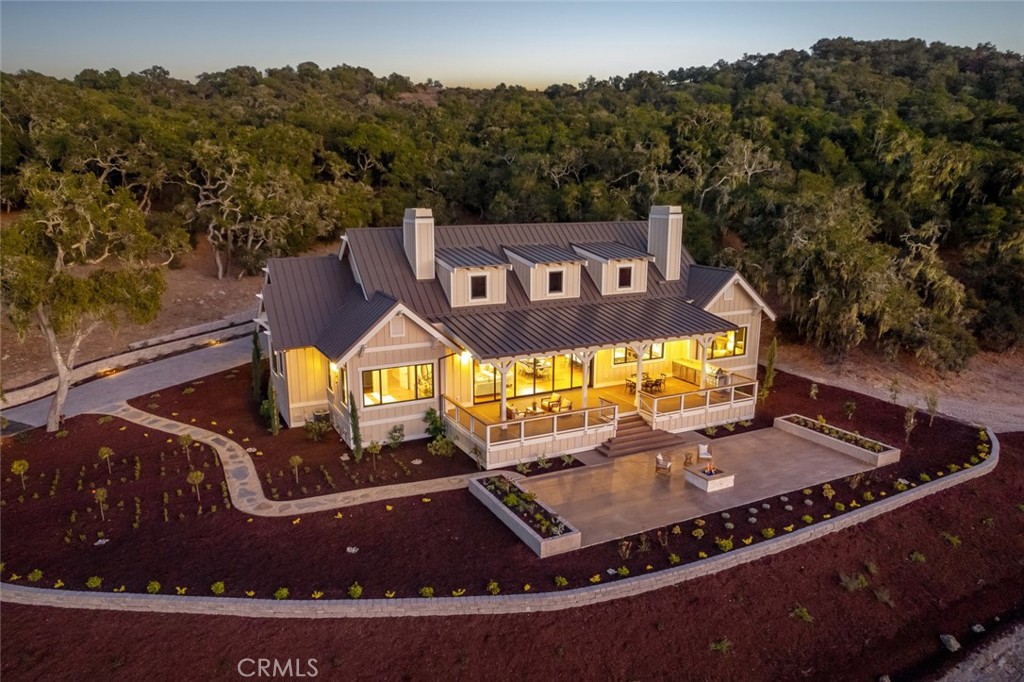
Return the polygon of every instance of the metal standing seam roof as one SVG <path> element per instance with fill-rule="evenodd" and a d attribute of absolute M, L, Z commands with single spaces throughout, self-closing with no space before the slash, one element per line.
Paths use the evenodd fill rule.
<path fill-rule="evenodd" d="M 677 298 L 645 299 L 633 298 L 626 300 L 620 299 L 569 307 L 537 307 L 526 309 L 483 311 L 446 317 L 441 321 L 458 339 L 467 344 L 484 359 L 488 359 L 569 351 L 575 349 L 608 346 L 653 339 L 665 339 L 701 334 L 719 333 L 737 329 L 736 325 Z"/>
<path fill-rule="evenodd" d="M 737 273 L 733 269 L 699 265 L 691 266 L 687 297 L 693 300 L 694 305 L 703 308 L 711 302 L 714 298 L 733 277 Z"/>
<path fill-rule="evenodd" d="M 340 307 L 333 315 L 333 320 L 322 332 L 316 340 L 315 347 L 329 359 L 333 361 L 341 357 L 351 348 L 384 317 L 390 313 L 399 304 L 396 300 L 382 293 L 377 293 L 368 301 L 359 296 L 353 298 Z"/>
<path fill-rule="evenodd" d="M 504 244 L 503 248 L 521 257 L 534 264 L 544 264 L 586 262 L 584 258 L 571 249 L 552 244 L 518 244 L 512 245 Z"/>
<path fill-rule="evenodd" d="M 436 249 L 435 254 L 437 258 L 453 268 L 467 267 L 509 266 L 508 260 L 493 253 L 481 247 L 450 247 Z"/>
<path fill-rule="evenodd" d="M 615 242 L 589 242 L 587 243 L 573 243 L 572 246 L 606 260 L 637 259 L 653 260 L 654 256 L 644 251 Z"/>
<path fill-rule="evenodd" d="M 263 286 L 263 301 L 276 350 L 311 346 L 321 332 L 334 318 L 334 313 L 353 295 L 361 297 L 347 260 L 341 261 L 334 255 L 317 257 L 305 257 L 270 259 L 267 264 L 270 283 Z"/>

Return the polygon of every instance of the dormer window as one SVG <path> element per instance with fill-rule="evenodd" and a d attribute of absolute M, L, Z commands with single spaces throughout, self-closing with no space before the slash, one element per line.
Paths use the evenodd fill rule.
<path fill-rule="evenodd" d="M 486 300 L 488 297 L 488 278 L 486 274 L 470 275 L 470 300 L 476 301 L 479 300 Z"/>
<path fill-rule="evenodd" d="M 556 270 L 548 270 L 548 295 L 559 295 L 565 293 L 565 271 L 560 269 Z"/>
<path fill-rule="evenodd" d="M 619 266 L 617 270 L 617 281 L 618 289 L 631 289 L 633 285 L 633 265 L 625 265 L 623 266 Z"/>

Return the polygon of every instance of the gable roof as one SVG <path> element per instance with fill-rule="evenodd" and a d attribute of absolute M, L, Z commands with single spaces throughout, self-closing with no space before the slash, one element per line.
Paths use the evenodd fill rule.
<path fill-rule="evenodd" d="M 392 298 L 382 293 L 377 293 L 368 302 L 360 296 L 352 298 L 335 311 L 332 322 L 323 329 L 313 345 L 332 361 L 342 356 L 368 332 L 377 325 L 381 318 L 387 316 L 399 303 Z"/>
<path fill-rule="evenodd" d="M 339 260 L 336 255 L 316 257 L 276 258 L 268 260 L 267 267 L 269 282 L 263 286 L 263 302 L 275 349 L 282 350 L 313 345 L 320 333 L 334 318 L 335 312 L 353 296 L 362 297 L 356 284 L 348 260 Z"/>
<path fill-rule="evenodd" d="M 572 245 L 578 250 L 584 251 L 606 261 L 610 260 L 629 259 L 644 259 L 649 260 L 654 259 L 652 255 L 644 251 L 615 242 L 591 242 L 587 243 L 576 243 Z"/>
<path fill-rule="evenodd" d="M 700 265 L 693 265 L 690 270 L 690 277 L 688 289 L 688 298 L 693 300 L 694 305 L 705 308 L 732 279 L 737 272 L 733 269 Z"/>

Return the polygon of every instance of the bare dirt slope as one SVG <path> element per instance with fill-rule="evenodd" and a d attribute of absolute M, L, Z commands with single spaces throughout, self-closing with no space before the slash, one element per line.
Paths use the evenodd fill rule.
<path fill-rule="evenodd" d="M 200 239 L 196 249 L 182 258 L 183 268 L 165 271 L 166 286 L 161 311 L 155 321 L 147 325 L 128 324 L 115 331 L 104 328 L 96 331 L 84 342 L 76 363 L 80 364 L 126 351 L 131 343 L 161 336 L 177 330 L 248 312 L 255 315 L 257 307 L 256 295 L 262 286 L 262 277 L 237 277 L 237 272 L 218 282 L 211 247 L 205 239 Z M 18 339 L 5 315 L 0 330 L 2 341 L 0 345 L 0 374 L 5 392 L 53 375 L 52 363 L 41 335 L 33 328 L 22 341 Z M 336 251 L 338 245 L 331 243 L 318 248 L 307 255 L 319 255 Z M 3 223 L 6 228 L 10 219 L 5 217 Z"/>

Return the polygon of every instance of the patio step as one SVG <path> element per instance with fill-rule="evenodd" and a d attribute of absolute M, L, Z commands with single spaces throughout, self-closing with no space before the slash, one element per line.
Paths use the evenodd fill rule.
<path fill-rule="evenodd" d="M 659 429 L 652 429 L 638 414 L 620 420 L 617 428 L 615 437 L 604 442 L 594 450 L 607 457 L 616 457 L 650 450 L 665 449 L 680 445 L 681 440 L 678 436 Z"/>

